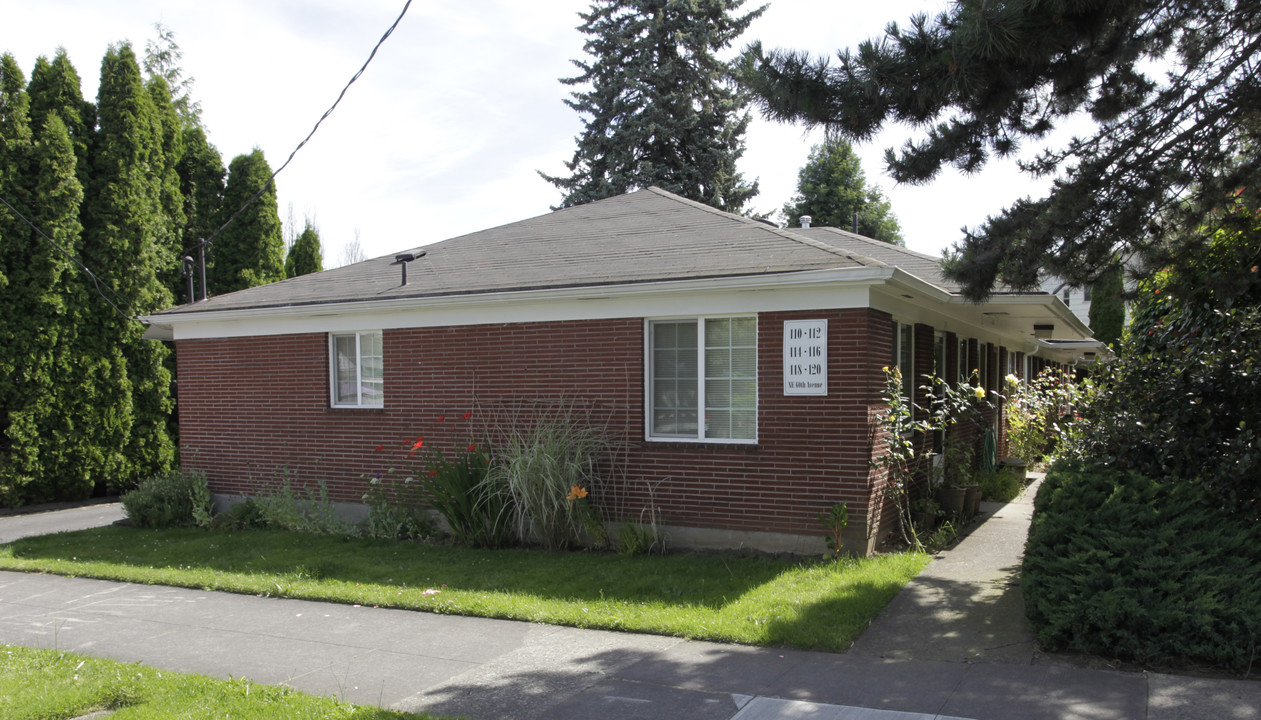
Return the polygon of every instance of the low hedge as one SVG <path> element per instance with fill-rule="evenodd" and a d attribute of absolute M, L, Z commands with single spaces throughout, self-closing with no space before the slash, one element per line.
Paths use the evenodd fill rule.
<path fill-rule="evenodd" d="M 1022 589 L 1031 625 L 1043 649 L 1077 651 L 1153 666 L 1178 667 L 1208 664 L 1242 674 L 1251 673 L 1261 641 L 1261 529 L 1212 506 L 1202 491 L 1185 483 L 1156 481 L 1138 474 L 1065 463 L 1052 468 L 1038 493 L 1023 564 Z"/>

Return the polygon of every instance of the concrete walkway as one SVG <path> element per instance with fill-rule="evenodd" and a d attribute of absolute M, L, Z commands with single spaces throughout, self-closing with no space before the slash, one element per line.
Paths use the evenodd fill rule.
<path fill-rule="evenodd" d="M 173 670 L 281 684 L 358 703 L 483 719 L 570 719 L 857 720 L 1134 718 L 1139 719 L 1261 719 L 1261 682 L 1075 668 L 1062 659 L 1038 654 L 1029 635 L 1015 578 L 1031 508 L 1028 495 L 1011 504 L 987 506 L 989 517 L 953 550 L 938 558 L 896 598 L 848 653 L 837 654 L 748 647 L 523 623 L 38 575 L 0 572 L 0 642 L 81 652 Z M 17 517 L 0 518 L 0 538 L 13 534 L 4 528 Z M 95 510 L 87 508 L 82 516 L 88 525 Z"/>

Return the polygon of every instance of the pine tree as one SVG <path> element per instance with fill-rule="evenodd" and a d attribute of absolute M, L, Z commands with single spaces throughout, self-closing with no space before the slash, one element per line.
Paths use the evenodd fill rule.
<path fill-rule="evenodd" d="M 1092 285 L 1092 296 L 1089 314 L 1089 323 L 1095 339 L 1112 346 L 1120 339 L 1123 331 L 1126 317 L 1122 271 L 1118 268 L 1106 272 Z"/>
<path fill-rule="evenodd" d="M 848 142 L 841 140 L 829 140 L 813 147 L 806 164 L 801 169 L 798 176 L 797 194 L 784 206 L 782 211 L 790 227 L 800 227 L 800 216 L 809 214 L 814 225 L 853 229 L 857 214 L 857 233 L 865 236 L 899 245 L 903 244 L 899 224 L 889 204 L 878 187 L 868 185 L 859 159 Z"/>
<path fill-rule="evenodd" d="M 284 248 L 282 226 L 278 213 L 275 188 L 271 180 L 272 173 L 261 150 L 256 148 L 251 154 L 237 156 L 230 163 L 223 201 L 221 224 L 228 223 L 214 243 L 211 286 L 214 294 L 222 294 L 284 279 Z M 245 208 L 234 220 L 228 221 L 240 208 Z M 264 190 L 257 199 L 253 199 L 260 189 Z"/>
<path fill-rule="evenodd" d="M 1046 198 L 1021 200 L 965 235 L 947 269 L 973 299 L 985 297 L 999 279 L 1017 287 L 1033 287 L 1044 271 L 1083 287 L 1114 264 L 1116 255 L 1144 257 L 1153 266 L 1189 262 L 1204 235 L 1200 222 L 1239 188 L 1260 196 L 1261 153 L 1237 154 L 1260 93 L 1255 70 L 1261 60 L 1261 5 L 1252 0 L 1083 0 L 1073 3 L 1049 3 L 1038 0 L 1000 0 L 992 3 L 957 2 L 938 17 L 914 16 L 907 28 L 891 24 L 883 39 L 864 42 L 855 52 L 843 51 L 834 65 L 799 52 L 765 52 L 756 44 L 744 54 L 741 74 L 772 118 L 825 126 L 848 139 L 865 140 L 892 120 L 929 128 L 924 138 L 887 155 L 890 172 L 898 182 L 925 182 L 948 164 L 970 173 L 993 156 L 1012 156 L 1024 142 L 1042 139 L 1060 119 L 1086 111 L 1100 124 L 1097 131 L 1025 164 L 1034 175 L 1061 173 Z"/>
<path fill-rule="evenodd" d="M 303 231 L 295 240 L 288 252 L 285 262 L 285 277 L 290 278 L 322 271 L 322 248 L 318 231 L 308 219 Z"/>
<path fill-rule="evenodd" d="M 542 176 L 564 192 L 561 208 L 581 204 L 653 185 L 723 210 L 738 212 L 757 192 L 757 183 L 747 184 L 735 167 L 744 150 L 744 134 L 749 120 L 742 93 L 727 84 L 726 66 L 713 55 L 735 41 L 764 8 L 736 16 L 744 0 L 595 0 L 587 13 L 579 13 L 584 22 L 579 29 L 589 37 L 583 48 L 592 59 L 574 61 L 582 74 L 561 80 L 562 84 L 585 87 L 565 102 L 584 116 L 584 128 L 572 160 L 566 163 L 570 177 Z"/>
<path fill-rule="evenodd" d="M 102 64 L 98 104 L 99 126 L 93 146 L 91 187 L 85 206 L 83 261 L 100 277 L 105 289 L 100 295 L 85 287 L 89 314 L 80 324 L 91 356 L 100 364 L 90 369 L 102 412 L 101 421 L 93 429 L 100 444 L 99 471 L 121 487 L 147 474 L 165 471 L 173 462 L 174 452 L 166 421 L 174 405 L 170 397 L 170 374 L 163 363 L 168 351 L 162 344 L 142 339 L 143 328 L 133 317 L 168 307 L 173 299 L 158 275 L 166 248 L 159 244 L 172 227 L 164 211 L 163 186 L 167 165 L 163 150 L 163 123 L 144 84 L 131 46 L 124 44 L 109 50 Z"/>

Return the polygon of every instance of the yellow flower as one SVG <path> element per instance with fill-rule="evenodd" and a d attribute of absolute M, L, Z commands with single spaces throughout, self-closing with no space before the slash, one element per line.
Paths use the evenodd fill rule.
<path fill-rule="evenodd" d="M 984 388 L 979 386 L 974 389 L 975 396 L 979 400 L 983 400 L 985 396 L 986 392 Z"/>
<path fill-rule="evenodd" d="M 578 485 L 573 485 L 570 490 L 567 496 L 567 500 L 571 501 L 587 497 L 588 491 Z"/>
<path fill-rule="evenodd" d="M 1005 379 L 1007 383 L 1013 387 L 1018 385 L 1020 381 L 1016 375 L 1012 374 L 1008 374 Z"/>
<path fill-rule="evenodd" d="M 882 368 L 883 372 L 888 373 L 889 371 L 889 367 L 887 366 L 885 366 Z"/>

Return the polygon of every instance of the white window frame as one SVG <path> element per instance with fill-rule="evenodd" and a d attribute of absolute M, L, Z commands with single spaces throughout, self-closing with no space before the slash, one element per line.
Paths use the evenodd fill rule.
<path fill-rule="evenodd" d="M 644 435 L 646 441 L 669 443 L 695 443 L 756 445 L 758 441 L 761 379 L 758 359 L 759 319 L 757 314 L 742 314 L 689 316 L 646 318 L 644 324 Z M 732 319 L 752 319 L 754 323 L 754 415 L 753 438 L 706 437 L 705 356 L 705 322 L 709 320 Z M 679 323 L 695 322 L 697 326 L 697 434 L 693 436 L 654 434 L 653 341 L 653 325 L 659 323 Z"/>
<path fill-rule="evenodd" d="M 903 397 L 910 399 L 914 397 L 915 385 L 914 371 L 915 353 L 914 324 L 900 321 L 895 318 L 893 322 L 893 349 L 891 367 L 897 367 L 902 373 L 902 387 Z M 902 341 L 904 328 L 909 342 L 907 346 L 910 350 L 905 353 Z M 904 353 L 911 367 L 902 367 Z"/>
<path fill-rule="evenodd" d="M 368 336 L 376 336 L 382 349 L 382 366 L 384 362 L 383 334 L 381 330 L 370 330 L 366 331 L 328 333 L 329 364 L 329 393 L 330 406 L 336 408 L 355 408 L 378 409 L 384 407 L 384 383 L 382 383 L 382 390 L 379 402 L 365 401 L 363 390 L 363 337 Z M 336 342 L 338 338 L 346 338 L 352 336 L 355 340 L 355 402 L 338 401 L 338 386 Z M 382 380 L 384 380 L 384 367 L 382 367 Z"/>

